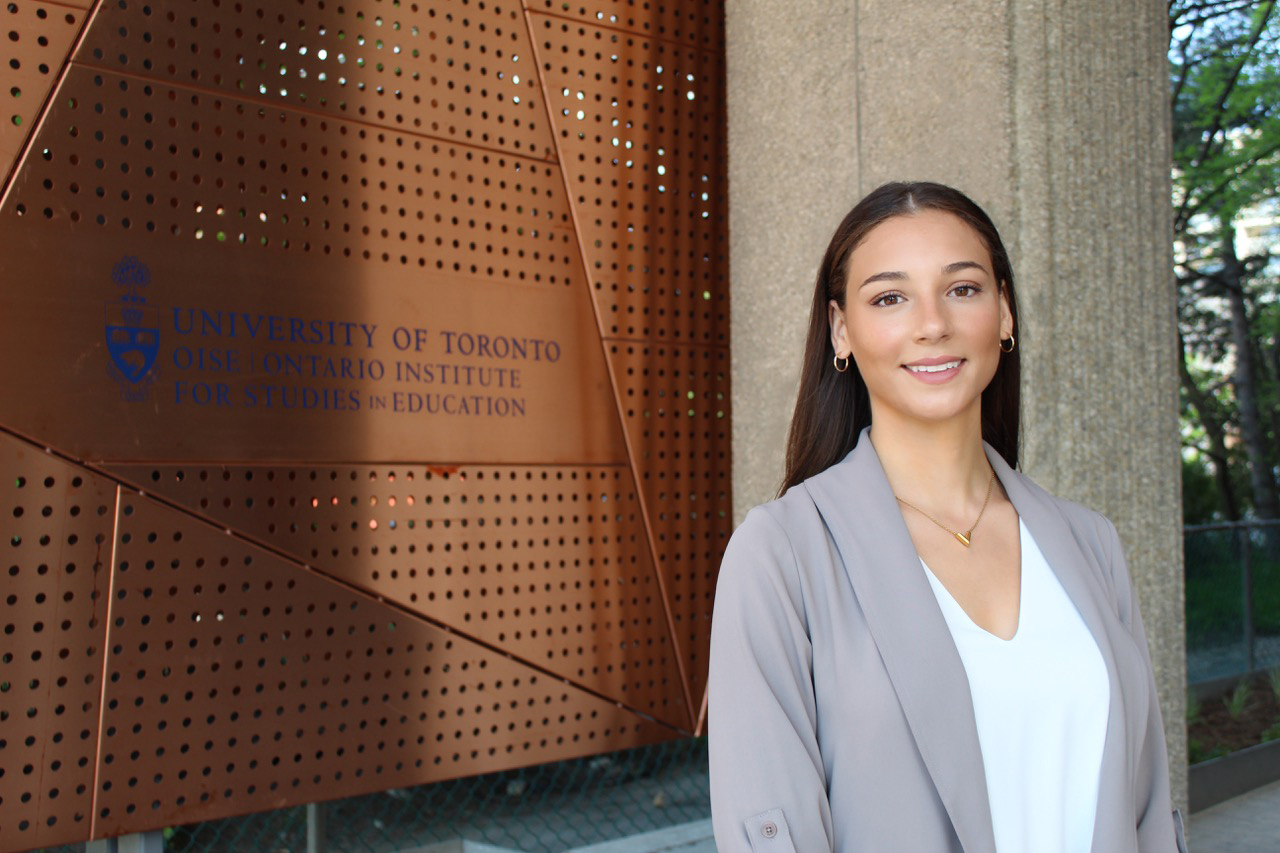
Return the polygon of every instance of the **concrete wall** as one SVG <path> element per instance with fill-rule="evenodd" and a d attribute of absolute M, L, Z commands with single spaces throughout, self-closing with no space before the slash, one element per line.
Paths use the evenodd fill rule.
<path fill-rule="evenodd" d="M 958 5 L 925 0 L 801 0 L 781 5 L 729 0 L 727 10 L 734 425 L 734 499 L 736 519 L 777 490 L 815 272 L 833 228 L 861 194 L 890 179 L 930 179 L 960 186 L 993 215 L 1013 255 L 1022 312 L 1023 469 L 1046 488 L 1107 513 L 1120 530 L 1144 613 L 1168 734 L 1176 803 L 1185 801 L 1185 677 L 1174 288 L 1172 282 L 1165 6 L 1154 0 L 978 0 Z"/>

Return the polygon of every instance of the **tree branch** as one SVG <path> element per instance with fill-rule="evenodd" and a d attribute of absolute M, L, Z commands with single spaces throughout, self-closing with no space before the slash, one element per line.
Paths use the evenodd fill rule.
<path fill-rule="evenodd" d="M 1260 14 L 1240 56 L 1239 60 L 1231 70 L 1226 83 L 1217 100 L 1213 114 L 1213 122 L 1206 133 L 1198 156 L 1193 162 L 1197 164 L 1204 163 L 1217 136 L 1223 130 L 1223 121 L 1228 101 L 1263 32 L 1276 4 L 1276 0 L 1267 0 L 1264 10 Z M 1185 223 L 1190 217 L 1184 215 L 1190 201 L 1190 194 L 1187 195 L 1175 217 L 1176 223 Z"/>
<path fill-rule="evenodd" d="M 1223 192 L 1236 180 L 1260 164 L 1268 157 L 1280 150 L 1280 140 L 1252 157 L 1232 170 L 1207 194 L 1197 199 L 1194 207 L 1190 206 L 1192 193 L 1188 193 L 1174 219 L 1174 233 L 1182 233 L 1191 219 L 1198 215 L 1206 203 Z"/>
<path fill-rule="evenodd" d="M 1205 13 L 1197 18 L 1184 19 L 1171 15 L 1170 25 L 1171 29 L 1183 26 L 1194 26 L 1247 9 L 1254 5 L 1253 0 L 1225 0 L 1225 2 L 1203 4 L 1186 9 L 1183 13 L 1188 14 L 1194 11 Z"/>

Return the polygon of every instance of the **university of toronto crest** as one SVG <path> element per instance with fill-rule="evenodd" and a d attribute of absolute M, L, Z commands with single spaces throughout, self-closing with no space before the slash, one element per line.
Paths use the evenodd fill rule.
<path fill-rule="evenodd" d="M 159 320 L 156 308 L 147 304 L 144 291 L 150 284 L 149 269 L 135 257 L 125 256 L 112 269 L 112 277 L 120 294 L 118 299 L 107 303 L 107 318 L 105 328 L 107 347 L 111 359 L 110 370 L 112 376 L 121 387 L 123 397 L 127 402 L 146 401 L 149 388 L 156 378 L 152 373 L 159 351 Z"/>

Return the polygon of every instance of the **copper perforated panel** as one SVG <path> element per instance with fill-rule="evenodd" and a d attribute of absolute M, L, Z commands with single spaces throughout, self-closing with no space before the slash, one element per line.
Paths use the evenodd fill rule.
<path fill-rule="evenodd" d="M 0 45 L 0 75 L 4 76 L 0 99 L 4 107 L 0 115 L 0 168 L 7 174 L 40 115 L 46 99 L 84 22 L 84 8 L 90 5 L 89 0 L 60 3 L 49 3 L 36 0 L 9 0 L 0 14 L 0 32 L 5 33 Z"/>
<path fill-rule="evenodd" d="M 5 546 L 3 601 L 0 610 L 0 838 L 6 850 L 74 842 L 89 836 L 95 768 L 116 485 L 5 435 L 0 435 L 0 486 L 4 496 Z"/>
<path fill-rule="evenodd" d="M 613 29 L 622 21 L 697 44 L 695 33 L 709 34 L 708 19 L 722 16 L 696 5 L 600 4 L 572 6 L 575 17 L 604 23 L 586 24 L 547 13 L 530 16 L 601 330 L 632 458 L 643 494 L 670 619 L 693 704 L 704 694 L 714 574 L 731 528 L 728 332 L 727 209 L 723 146 L 723 53 Z"/>
<path fill-rule="evenodd" d="M 490 645 L 680 728 L 689 722 L 637 498 L 625 466 L 521 466 L 266 468 L 262 467 L 118 466 L 112 470 L 144 489 L 162 492 L 201 514 L 215 515 L 229 529 L 296 557 L 321 571 L 443 623 Z"/>
<path fill-rule="evenodd" d="M 627 32 L 671 40 L 703 48 L 714 53 L 722 52 L 724 15 L 722 3 L 705 0 L 667 0 L 663 2 L 648 0 L 581 0 L 573 3 L 561 0 L 531 0 L 526 5 L 531 10 L 610 28 L 617 28 Z"/>
<path fill-rule="evenodd" d="M 604 337 L 727 345 L 727 198 L 719 133 L 723 123 L 723 55 L 545 15 L 532 15 L 532 20 L 554 120 Z"/>
<path fill-rule="evenodd" d="M 224 814 L 228 802 L 256 802 L 271 808 L 332 797 L 335 790 L 378 790 L 669 738 L 669 730 L 463 638 L 392 610 L 175 511 L 127 494 L 122 501 L 103 720 L 102 783 L 96 806 L 99 833 L 109 835 Z"/>
<path fill-rule="evenodd" d="M 16 850 L 430 781 L 651 742 L 694 731 L 702 702 L 713 575 L 730 526 L 722 25 L 719 3 L 350 0 L 20 3 L 7 5 L 10 116 L 0 143 L 7 180 L 0 209 L 0 388 L 0 445 L 16 473 L 10 593 L 0 721 L 0 850 Z M 61 542 L 62 576 L 40 550 Z M 60 502 L 30 489 L 51 477 Z"/>
<path fill-rule="evenodd" d="M 411 2 L 375 0 L 337 4 L 311 0 L 289 4 L 210 2 L 156 3 L 149 7 L 109 0 L 77 59 L 81 62 L 252 99 L 268 105 L 345 117 L 416 134 L 465 142 L 540 159 L 550 159 L 552 144 L 520 3 L 515 0 Z"/>
<path fill-rule="evenodd" d="M 39 155 L 30 159 L 15 190 L 15 213 L 66 219 L 86 230 L 95 225 L 119 238 L 123 232 L 163 233 L 178 240 L 217 243 L 229 250 L 285 252 L 378 261 L 422 271 L 509 282 L 568 286 L 581 271 L 558 167 L 472 146 L 298 111 L 269 110 L 242 96 L 211 94 L 137 79 L 123 74 L 73 66 L 59 98 L 51 108 Z"/>
<path fill-rule="evenodd" d="M 657 561 L 661 568 L 675 638 L 694 697 L 700 699 L 705 690 L 715 574 L 732 526 L 729 408 L 729 360 L 727 348 L 615 342 L 610 345 L 610 364 L 619 378 L 619 392 L 624 404 L 624 421 L 641 475 L 641 486 L 654 521 Z"/>

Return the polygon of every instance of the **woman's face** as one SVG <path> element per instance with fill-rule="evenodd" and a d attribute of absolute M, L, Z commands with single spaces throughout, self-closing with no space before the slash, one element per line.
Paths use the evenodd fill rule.
<path fill-rule="evenodd" d="M 904 419 L 927 423 L 980 416 L 981 394 L 994 375 L 1000 357 L 999 342 L 1014 333 L 1008 302 L 993 274 L 991 256 L 979 235 L 960 219 L 949 213 L 927 210 L 915 214 L 896 216 L 873 228 L 851 255 L 844 309 L 833 300 L 829 307 L 833 346 L 838 356 L 852 356 L 868 388 L 873 422 Z"/>

